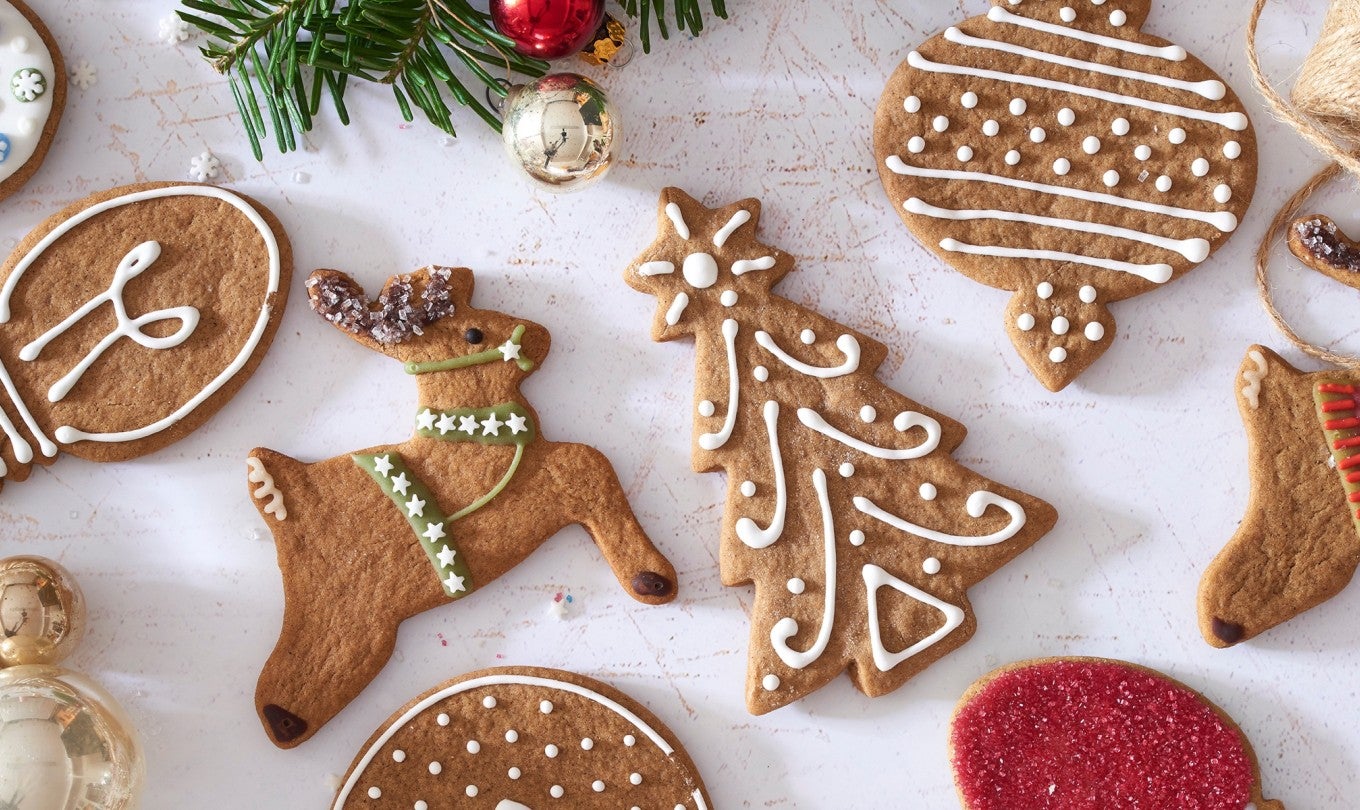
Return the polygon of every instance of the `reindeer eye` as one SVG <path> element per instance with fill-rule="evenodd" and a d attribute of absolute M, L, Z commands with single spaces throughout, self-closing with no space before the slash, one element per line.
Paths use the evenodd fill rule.
<path fill-rule="evenodd" d="M 464 336 L 466 341 L 471 344 L 479 344 L 485 339 L 482 331 L 476 328 L 471 328 L 466 331 Z"/>

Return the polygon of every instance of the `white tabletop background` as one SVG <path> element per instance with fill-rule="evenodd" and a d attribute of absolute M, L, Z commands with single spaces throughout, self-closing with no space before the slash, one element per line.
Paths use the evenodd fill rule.
<path fill-rule="evenodd" d="M 1073 654 L 1113 656 L 1156 667 L 1207 693 L 1239 721 L 1259 752 L 1267 793 L 1301 809 L 1352 806 L 1360 793 L 1359 586 L 1251 643 L 1225 652 L 1206 646 L 1195 627 L 1195 590 L 1203 568 L 1233 532 L 1247 501 L 1246 444 L 1234 401 L 1235 370 L 1251 342 L 1286 348 L 1257 303 L 1248 260 L 1274 208 L 1321 160 L 1261 109 L 1243 58 L 1247 2 L 1156 2 L 1147 30 L 1172 37 L 1224 74 L 1252 110 L 1264 157 L 1255 205 L 1235 238 L 1203 267 L 1168 288 L 1118 305 L 1117 345 L 1064 393 L 1050 394 L 1031 378 L 1001 329 L 1006 296 L 943 267 L 910 237 L 881 188 L 871 151 L 872 114 L 885 79 L 912 46 L 957 19 L 985 12 L 983 0 L 803 3 L 729 0 L 734 21 L 714 19 L 698 42 L 683 36 L 603 78 L 627 130 L 620 162 L 604 185 L 563 198 L 530 189 L 503 156 L 498 138 L 466 113 L 456 142 L 420 122 L 404 127 L 384 89 L 353 86 L 350 128 L 325 115 L 303 152 L 252 159 L 226 85 L 197 56 L 198 39 L 176 47 L 156 39 L 168 2 L 32 0 L 72 64 L 86 58 L 99 70 L 94 88 L 70 88 L 64 120 L 46 163 L 23 192 L 0 205 L 0 238 L 18 238 L 55 208 L 114 184 L 185 178 L 191 156 L 209 147 L 224 161 L 223 184 L 255 196 L 283 220 L 296 254 L 295 297 L 266 361 L 233 401 L 193 436 L 147 459 L 109 466 L 66 457 L 0 494 L 0 554 L 47 554 L 75 571 L 91 606 L 87 640 L 69 664 L 93 675 L 119 698 L 141 730 L 149 768 L 143 807 L 321 808 L 366 735 L 407 699 L 465 670 L 508 663 L 562 667 L 606 679 L 645 703 L 671 726 L 696 759 L 718 807 L 956 807 L 946 752 L 947 719 L 957 697 L 979 674 L 1020 657 Z M 890 695 L 868 700 L 843 677 L 803 701 L 764 717 L 748 716 L 742 700 L 751 591 L 719 586 L 716 549 L 724 480 L 689 471 L 693 345 L 648 341 L 654 301 L 625 287 L 619 273 L 653 237 L 656 191 L 674 183 L 714 204 L 760 196 L 764 239 L 799 259 L 781 293 L 881 339 L 891 348 L 880 375 L 894 387 L 970 426 L 958 458 L 987 475 L 1051 500 L 1062 515 L 1055 531 L 971 593 L 980 628 L 972 641 Z M 312 460 L 407 436 L 416 391 L 397 365 L 344 339 L 305 307 L 300 282 L 313 267 L 344 268 L 374 290 L 386 277 L 430 263 L 465 264 L 478 271 L 477 303 L 549 325 L 555 351 L 526 387 L 550 436 L 596 444 L 613 459 L 644 525 L 679 570 L 683 595 L 669 607 L 643 607 L 623 594 L 584 531 L 567 529 L 485 592 L 405 622 L 393 661 L 351 706 L 300 749 L 280 752 L 267 741 L 253 711 L 254 682 L 281 623 L 282 595 L 272 544 L 247 495 L 243 457 L 259 444 Z M 1281 303 L 1305 332 L 1359 351 L 1357 293 L 1277 259 Z M 1319 29 L 1324 3 L 1287 0 L 1268 13 L 1261 47 L 1269 70 L 1285 85 Z M 1359 221 L 1340 192 L 1326 210 L 1348 227 Z M 556 592 L 574 597 L 566 621 L 548 613 Z M 358 581 L 347 598 L 379 598 Z"/>

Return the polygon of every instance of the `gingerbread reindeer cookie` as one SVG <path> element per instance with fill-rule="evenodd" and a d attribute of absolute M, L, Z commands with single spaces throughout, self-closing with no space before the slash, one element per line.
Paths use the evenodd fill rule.
<path fill-rule="evenodd" d="M 761 243 L 755 234 L 761 205 L 752 198 L 712 210 L 673 187 L 661 195 L 657 239 L 626 269 L 626 283 L 658 299 L 651 337 L 659 342 L 692 336 L 697 352 L 693 462 L 696 472 L 725 471 L 729 494 L 722 526 L 720 567 L 724 585 L 755 584 L 746 693 L 751 712 L 766 713 L 816 690 L 848 668 L 856 687 L 870 696 L 885 694 L 966 641 L 976 629 L 966 591 L 1034 543 L 1052 527 L 1057 515 L 1047 503 L 988 479 L 956 462 L 951 455 L 964 439 L 964 426 L 891 390 L 873 376 L 888 352 L 884 344 L 770 291 L 793 268 L 791 256 Z"/>
<path fill-rule="evenodd" d="M 880 101 L 875 123 L 875 153 L 885 189 L 912 233 L 947 263 L 976 281 L 1014 293 L 1004 313 L 1008 334 L 1032 372 L 1049 390 L 1060 390 L 1108 349 L 1115 337 L 1115 321 L 1107 305 L 1157 288 L 1193 269 L 1228 239 L 1251 202 L 1256 176 L 1256 142 L 1240 100 L 1208 67 L 1180 47 L 1140 31 L 1151 0 L 993 0 L 988 14 L 968 19 L 921 44 L 892 75 Z"/>
<path fill-rule="evenodd" d="M 257 685 L 257 708 L 269 736 L 279 747 L 294 747 L 309 738 L 365 688 L 392 655 L 399 623 L 410 616 L 469 595 L 496 580 L 564 526 L 580 523 L 592 535 L 625 591 L 641 602 L 659 604 L 675 598 L 675 571 L 638 524 L 610 462 L 592 447 L 543 439 L 537 415 L 519 390 L 522 380 L 542 363 L 551 343 L 546 328 L 523 319 L 470 306 L 474 278 L 468 269 L 437 267 L 391 278 L 375 302 L 344 273 L 320 269 L 309 276 L 307 288 L 312 308 L 359 344 L 399 361 L 420 391 L 411 438 L 402 443 L 365 449 L 310 464 L 267 449 L 255 449 L 248 460 L 248 480 L 258 509 L 274 535 L 286 596 L 282 631 Z"/>

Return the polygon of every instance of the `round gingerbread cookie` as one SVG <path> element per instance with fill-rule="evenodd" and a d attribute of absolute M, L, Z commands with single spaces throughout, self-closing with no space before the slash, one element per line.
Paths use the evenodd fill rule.
<path fill-rule="evenodd" d="M 26 183 L 42 162 L 58 126 L 65 103 L 67 78 L 62 56 L 50 32 L 37 14 L 19 0 L 0 0 L 0 80 L 4 85 L 0 90 L 0 199 L 10 196 Z"/>
<path fill-rule="evenodd" d="M 650 712 L 620 692 L 591 678 L 559 670 L 530 667 L 501 667 L 472 672 L 425 693 L 392 716 L 370 738 L 350 768 L 334 801 L 334 810 L 345 808 L 416 810 L 447 807 L 517 810 L 548 807 L 595 808 L 643 807 L 682 810 L 705 810 L 711 803 L 692 761 L 669 731 Z"/>
<path fill-rule="evenodd" d="M 1230 717 L 1198 692 L 1156 671 L 1121 661 L 1080 656 L 1026 660 L 995 670 L 974 683 L 961 698 L 951 722 L 950 753 L 956 785 L 965 810 L 1108 810 L 1112 808 L 1196 808 L 1200 810 L 1284 810 L 1282 804 L 1262 798 L 1259 767 L 1250 743 Z"/>
<path fill-rule="evenodd" d="M 1235 231 L 1253 196 L 1257 161 L 1255 138 L 1241 101 L 1207 66 L 1176 45 L 1140 31 L 1151 0 L 993 0 L 988 14 L 968 19 L 921 44 L 892 75 L 880 101 L 875 122 L 875 153 L 886 192 L 913 234 L 954 268 L 980 283 L 1015 292 L 1004 314 L 1008 333 L 1031 371 L 1051 391 L 1063 388 L 1113 343 L 1116 325 L 1107 305 L 1157 288 L 1199 265 Z"/>

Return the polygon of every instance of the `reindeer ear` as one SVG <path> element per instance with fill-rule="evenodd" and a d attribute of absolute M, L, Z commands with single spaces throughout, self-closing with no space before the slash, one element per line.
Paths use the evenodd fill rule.
<path fill-rule="evenodd" d="M 389 278 L 376 303 L 372 301 L 358 284 L 346 274 L 332 270 L 319 270 L 312 273 L 306 282 L 311 306 L 319 314 L 369 348 L 390 355 L 390 348 L 419 336 L 425 327 L 454 311 L 454 292 L 451 281 L 452 273 L 446 268 L 434 268 Z"/>
<path fill-rule="evenodd" d="M 1360 289 L 1360 244 L 1352 240 L 1328 217 L 1318 214 L 1297 218 L 1289 227 L 1287 242 L 1291 252 L 1306 265 L 1331 278 L 1354 288 Z"/>
<path fill-rule="evenodd" d="M 370 334 L 373 317 L 370 300 L 363 288 L 347 274 L 340 271 L 328 269 L 318 269 L 310 274 L 305 283 L 310 305 L 315 312 L 360 343 L 373 350 L 383 352 L 384 348 Z"/>
<path fill-rule="evenodd" d="M 454 309 L 470 306 L 475 284 L 473 272 L 469 268 L 459 267 L 432 266 L 419 272 L 434 276 L 442 276 L 443 280 L 437 291 L 431 291 L 427 286 L 425 296 L 427 302 L 434 303 L 432 296 L 444 295 Z"/>

